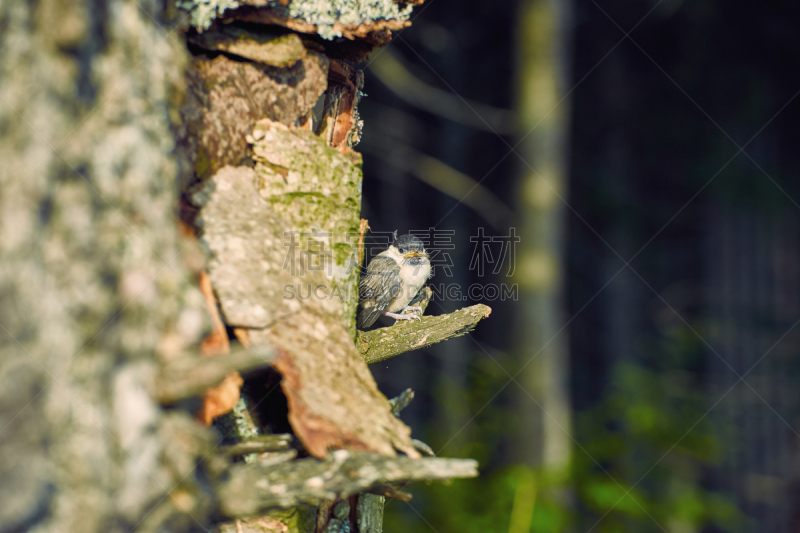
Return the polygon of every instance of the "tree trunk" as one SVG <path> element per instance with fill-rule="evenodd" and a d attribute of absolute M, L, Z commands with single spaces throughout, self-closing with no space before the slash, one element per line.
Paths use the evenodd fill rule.
<path fill-rule="evenodd" d="M 169 118 L 183 97 L 187 55 L 181 38 L 170 29 L 169 15 L 157 8 L 158 2 L 74 0 L 67 2 L 45 0 L 41 2 L 0 2 L 0 47 L 4 56 L 0 68 L 0 146 L 2 150 L 0 222 L 0 341 L 4 353 L 0 387 L 0 475 L 1 479 L 0 531 L 28 530 L 70 532 L 129 531 L 135 526 L 145 531 L 175 518 L 176 530 L 205 519 L 204 493 L 193 474 L 193 457 L 205 446 L 205 432 L 186 415 L 161 411 L 153 397 L 153 377 L 158 357 L 169 358 L 198 343 L 209 323 L 185 260 L 196 249 L 177 235 L 174 217 L 177 164 Z M 169 442 L 178 432 L 188 437 L 183 443 Z M 192 514 L 172 514 L 180 506 Z"/>
<path fill-rule="evenodd" d="M 516 345 L 522 369 L 517 380 L 517 411 L 522 414 L 516 445 L 516 456 L 520 461 L 548 470 L 560 470 L 568 465 L 571 447 L 571 413 L 568 389 L 568 363 L 567 334 L 562 329 L 566 321 L 563 305 L 563 281 L 564 218 L 566 210 L 566 151 L 569 110 L 567 95 L 566 50 L 570 3 L 547 0 L 529 0 L 522 3 L 519 24 L 518 102 L 521 137 L 517 150 L 522 174 L 520 182 L 520 247 L 515 275 L 519 281 L 521 322 Z"/>

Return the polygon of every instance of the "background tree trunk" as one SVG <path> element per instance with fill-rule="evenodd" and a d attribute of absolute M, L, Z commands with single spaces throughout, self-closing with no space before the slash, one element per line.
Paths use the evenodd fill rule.
<path fill-rule="evenodd" d="M 516 409 L 520 417 L 514 452 L 519 461 L 548 470 L 561 470 L 568 465 L 571 447 L 571 413 L 568 383 L 568 337 L 562 329 L 565 323 L 563 265 L 564 231 L 566 211 L 566 157 L 569 108 L 566 91 L 568 74 L 565 70 L 569 62 L 566 58 L 571 11 L 571 3 L 548 0 L 530 0 L 521 3 L 518 29 L 518 105 L 521 136 L 517 150 L 522 177 L 519 182 L 520 244 L 515 275 L 520 284 L 519 325 L 515 332 L 520 369 L 516 391 Z"/>

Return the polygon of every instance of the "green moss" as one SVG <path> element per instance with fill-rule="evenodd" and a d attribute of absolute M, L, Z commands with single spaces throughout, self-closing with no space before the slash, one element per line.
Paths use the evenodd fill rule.
<path fill-rule="evenodd" d="M 292 225 L 285 230 L 299 230 L 301 234 L 296 236 L 299 248 L 321 256 L 311 259 L 316 266 L 325 261 L 332 261 L 332 269 L 326 271 L 333 285 L 337 285 L 343 298 L 343 320 L 355 336 L 355 313 L 357 304 L 358 262 L 357 244 L 360 219 L 362 174 L 360 155 L 353 153 L 343 154 L 327 146 L 324 140 L 308 130 L 289 129 L 269 121 L 261 121 L 255 127 L 252 135 L 257 177 L 256 187 L 262 197 Z"/>
<path fill-rule="evenodd" d="M 207 153 L 202 146 L 198 146 L 195 164 L 195 173 L 198 178 L 202 180 L 209 176 L 212 170 L 212 165 Z"/>
<path fill-rule="evenodd" d="M 266 533 L 278 531 L 277 527 L 283 527 L 282 531 L 289 533 L 313 533 L 316 528 L 316 518 L 317 508 L 309 505 L 302 504 L 297 507 L 286 510 L 275 510 L 260 517 L 242 519 L 238 521 L 221 524 L 219 528 L 219 533 L 236 533 L 244 529 L 248 531 L 262 531 Z"/>
<path fill-rule="evenodd" d="M 282 68 L 289 67 L 295 64 L 305 56 L 306 52 L 301 39 L 296 33 L 291 33 L 282 28 L 272 27 L 262 28 L 257 31 L 231 25 L 222 25 L 217 31 L 188 36 L 191 42 L 205 49 L 222 51 L 263 64 Z"/>

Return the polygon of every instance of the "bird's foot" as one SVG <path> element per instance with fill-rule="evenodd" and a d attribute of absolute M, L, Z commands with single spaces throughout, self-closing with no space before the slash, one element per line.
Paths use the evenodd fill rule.
<path fill-rule="evenodd" d="M 401 313 L 406 313 L 410 311 L 411 312 L 417 315 L 421 315 L 423 313 L 423 309 L 419 306 L 414 305 L 416 306 L 407 306 L 403 309 Z"/>
<path fill-rule="evenodd" d="M 411 321 L 415 320 L 421 321 L 421 318 L 417 315 L 413 313 L 407 314 L 400 314 L 389 312 L 383 312 L 382 314 L 391 318 L 393 318 L 397 321 L 401 321 L 406 320 Z"/>

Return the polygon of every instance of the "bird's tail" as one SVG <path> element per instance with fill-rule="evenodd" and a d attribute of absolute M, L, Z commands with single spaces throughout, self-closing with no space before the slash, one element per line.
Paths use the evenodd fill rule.
<path fill-rule="evenodd" d="M 378 318 L 381 314 L 381 310 L 375 307 L 370 306 L 368 307 L 363 307 L 358 315 L 357 324 L 358 328 L 365 328 L 371 326 Z"/>

